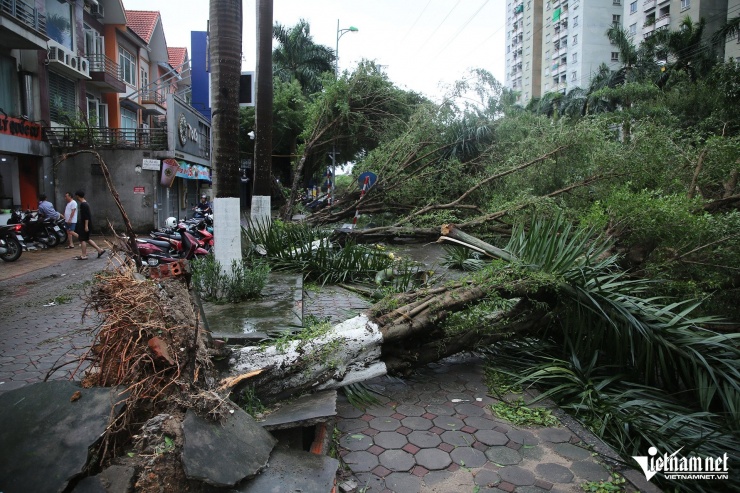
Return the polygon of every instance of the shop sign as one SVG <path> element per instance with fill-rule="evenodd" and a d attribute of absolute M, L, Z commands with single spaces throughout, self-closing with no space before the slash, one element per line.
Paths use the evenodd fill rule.
<path fill-rule="evenodd" d="M 136 194 L 145 194 L 145 187 L 141 186 L 136 186 L 134 187 L 133 188 L 133 193 Z"/>
<path fill-rule="evenodd" d="M 200 180 L 211 181 L 210 171 L 207 167 L 200 165 L 188 163 L 185 161 L 178 161 L 179 167 L 176 176 L 185 179 L 196 179 Z"/>
<path fill-rule="evenodd" d="M 7 117 L 0 117 L 0 133 L 33 140 L 42 140 L 43 133 L 41 124 L 39 124 L 16 118 L 5 116 Z"/>
<path fill-rule="evenodd" d="M 156 159 L 149 159 L 146 158 L 142 159 L 142 169 L 144 170 L 148 170 L 159 171 L 160 169 L 160 160 Z"/>

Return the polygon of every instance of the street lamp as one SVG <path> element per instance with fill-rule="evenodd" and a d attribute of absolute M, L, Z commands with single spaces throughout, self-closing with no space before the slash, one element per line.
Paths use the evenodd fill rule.
<path fill-rule="evenodd" d="M 339 18 L 337 21 L 336 41 L 335 60 L 335 79 L 338 78 L 338 59 L 339 61 L 338 53 L 339 41 L 342 36 L 348 32 L 357 32 L 359 28 L 352 26 L 345 28 L 339 28 Z M 331 185 L 329 202 L 330 206 L 334 202 L 336 187 L 336 157 L 337 153 L 336 148 L 336 144 L 333 144 L 333 147 L 331 155 L 332 161 L 332 168 Z"/>

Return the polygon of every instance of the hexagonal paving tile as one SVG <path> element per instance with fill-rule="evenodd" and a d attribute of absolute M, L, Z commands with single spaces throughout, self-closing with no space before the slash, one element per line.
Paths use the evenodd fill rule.
<path fill-rule="evenodd" d="M 372 416 L 377 417 L 385 417 L 390 416 L 396 412 L 393 408 L 389 406 L 379 405 L 374 405 L 370 406 L 366 409 L 366 413 Z"/>
<path fill-rule="evenodd" d="M 371 437 L 358 433 L 356 434 L 349 434 L 342 436 L 339 442 L 340 446 L 341 446 L 351 451 L 355 451 L 366 450 L 372 445 L 373 441 Z"/>
<path fill-rule="evenodd" d="M 454 462 L 462 466 L 470 468 L 476 468 L 481 467 L 486 464 L 487 458 L 484 453 L 471 447 L 459 447 L 450 452 L 450 456 L 453 461 Z"/>
<path fill-rule="evenodd" d="M 535 470 L 538 476 L 546 481 L 553 483 L 568 483 L 572 482 L 574 475 L 571 470 L 561 465 L 553 463 L 541 463 L 536 465 Z"/>
<path fill-rule="evenodd" d="M 370 471 L 379 464 L 377 456 L 365 451 L 355 451 L 347 454 L 343 457 L 343 461 L 348 465 L 353 472 L 368 472 Z"/>
<path fill-rule="evenodd" d="M 456 431 L 445 431 L 441 436 L 443 442 L 448 443 L 455 446 L 471 446 L 475 442 L 475 438 L 470 434 L 455 430 Z"/>
<path fill-rule="evenodd" d="M 463 403 L 455 405 L 456 411 L 460 414 L 468 416 L 484 416 L 485 412 L 483 408 L 477 406 L 471 403 Z"/>
<path fill-rule="evenodd" d="M 438 416 L 452 416 L 455 412 L 454 408 L 446 406 L 439 404 L 430 404 L 426 406 L 427 412 L 434 414 Z"/>
<path fill-rule="evenodd" d="M 376 417 L 367 423 L 370 427 L 379 431 L 393 431 L 400 427 L 401 425 L 400 421 L 394 418 L 386 417 Z"/>
<path fill-rule="evenodd" d="M 535 484 L 535 475 L 530 471 L 517 466 L 507 466 L 498 471 L 498 473 L 502 480 L 518 486 L 527 486 Z"/>
<path fill-rule="evenodd" d="M 400 473 L 393 473 L 385 478 L 385 483 L 387 488 L 391 491 L 409 493 L 416 493 L 420 491 L 422 479 L 412 474 Z"/>
<path fill-rule="evenodd" d="M 438 449 L 423 449 L 415 455 L 416 463 L 431 471 L 443 469 L 449 466 L 453 462 L 449 454 Z"/>
<path fill-rule="evenodd" d="M 375 442 L 374 443 L 386 449 L 399 449 L 409 442 L 408 441 L 405 435 L 394 432 L 380 432 L 371 439 Z"/>
<path fill-rule="evenodd" d="M 421 417 L 411 416 L 413 417 L 407 417 L 401 420 L 401 423 L 405 426 L 413 430 L 429 430 L 433 425 L 432 421 L 428 419 Z"/>
<path fill-rule="evenodd" d="M 564 428 L 547 428 L 540 431 L 538 435 L 541 440 L 547 441 L 553 443 L 564 443 L 569 441 L 573 435 L 568 429 Z"/>
<path fill-rule="evenodd" d="M 428 431 L 415 431 L 407 436 L 408 441 L 413 444 L 419 447 L 424 448 L 431 448 L 435 447 L 440 444 L 442 440 L 439 435 L 432 433 Z"/>
<path fill-rule="evenodd" d="M 584 448 L 573 445 L 569 443 L 561 443 L 553 445 L 553 450 L 560 455 L 566 458 L 573 460 L 583 460 L 587 459 L 591 457 L 591 452 Z"/>
<path fill-rule="evenodd" d="M 522 457 L 517 451 L 504 446 L 493 446 L 486 451 L 485 454 L 492 463 L 500 465 L 512 465 L 517 464 L 522 461 Z"/>
<path fill-rule="evenodd" d="M 427 411 L 421 406 L 403 403 L 396 407 L 396 412 L 403 414 L 410 417 L 413 416 L 422 416 Z"/>
<path fill-rule="evenodd" d="M 402 450 L 387 450 L 381 454 L 378 458 L 381 464 L 392 471 L 401 472 L 406 472 L 416 465 L 413 455 Z"/>
<path fill-rule="evenodd" d="M 505 434 L 492 430 L 478 430 L 474 435 L 479 441 L 487 445 L 492 446 L 502 446 L 506 444 L 509 440 Z"/>
<path fill-rule="evenodd" d="M 496 472 L 490 470 L 482 469 L 475 474 L 474 480 L 477 485 L 484 487 L 492 488 L 500 482 L 501 480 L 499 476 Z"/>
<path fill-rule="evenodd" d="M 466 425 L 462 420 L 451 416 L 439 416 L 433 420 L 434 424 L 438 427 L 447 430 L 459 430 Z"/>
<path fill-rule="evenodd" d="M 535 435 L 528 431 L 522 430 L 514 429 L 506 433 L 509 438 L 514 442 L 519 444 L 528 445 L 535 445 L 539 443 L 539 439 Z"/>
<path fill-rule="evenodd" d="M 496 426 L 495 422 L 485 416 L 469 416 L 463 420 L 467 426 L 473 427 L 479 430 L 492 430 Z"/>

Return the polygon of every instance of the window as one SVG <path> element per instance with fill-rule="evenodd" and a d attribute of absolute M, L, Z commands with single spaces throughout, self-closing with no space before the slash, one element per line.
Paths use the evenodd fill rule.
<path fill-rule="evenodd" d="M 141 67 L 140 74 L 140 88 L 145 91 L 149 90 L 147 86 L 149 85 L 147 68 L 145 67 Z"/>
<path fill-rule="evenodd" d="M 578 26 L 578 18 L 579 20 L 578 16 L 574 16 L 573 19 L 573 27 Z"/>
<path fill-rule="evenodd" d="M 549 83 L 546 83 L 545 86 L 545 91 L 548 91 L 549 89 Z"/>
<path fill-rule="evenodd" d="M 614 62 L 618 62 L 619 60 L 619 53 L 617 52 L 611 52 L 611 61 Z"/>
<path fill-rule="evenodd" d="M 575 71 L 574 70 L 571 74 L 571 80 L 572 82 L 576 82 L 577 80 L 577 72 Z"/>
<path fill-rule="evenodd" d="M 690 0 L 681 0 L 681 9 L 682 11 L 690 8 Z"/>
<path fill-rule="evenodd" d="M 76 91 L 76 86 L 75 82 L 60 75 L 52 71 L 48 71 L 50 117 L 52 121 L 62 122 L 64 115 L 73 118 L 77 116 Z"/>
<path fill-rule="evenodd" d="M 613 5 L 616 6 L 621 6 L 621 0 L 613 0 Z"/>
<path fill-rule="evenodd" d="M 119 55 L 119 64 L 123 80 L 128 84 L 132 86 L 136 86 L 136 61 L 133 55 L 125 49 L 120 48 Z"/>
<path fill-rule="evenodd" d="M 571 57 L 571 63 L 577 63 L 578 58 L 577 53 L 573 53 Z"/>
<path fill-rule="evenodd" d="M 574 46 L 578 44 L 578 35 L 576 34 L 577 35 L 573 35 L 573 39 L 572 44 Z"/>
<path fill-rule="evenodd" d="M 15 58 L 10 57 L 0 54 L 0 107 L 7 113 L 12 115 L 18 113 L 17 106 L 18 83 L 17 64 Z"/>
<path fill-rule="evenodd" d="M 122 107 L 121 110 L 121 129 L 136 129 L 138 126 L 137 114 L 133 111 Z"/>
<path fill-rule="evenodd" d="M 46 30 L 49 37 L 70 51 L 74 51 L 73 35 L 74 19 L 72 12 L 72 5 L 66 1 L 60 2 L 57 0 L 46 0 Z"/>
<path fill-rule="evenodd" d="M 635 1 L 630 3 L 630 14 L 636 13 L 637 11 L 637 1 Z"/>
<path fill-rule="evenodd" d="M 613 15 L 612 24 L 616 26 L 619 26 L 621 23 L 621 15 Z"/>
<path fill-rule="evenodd" d="M 629 34 L 630 36 L 634 36 L 636 33 L 636 23 L 629 25 Z"/>

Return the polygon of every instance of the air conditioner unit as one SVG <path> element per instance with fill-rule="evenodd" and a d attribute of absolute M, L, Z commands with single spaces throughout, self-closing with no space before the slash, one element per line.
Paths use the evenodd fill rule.
<path fill-rule="evenodd" d="M 91 5 L 90 12 L 94 17 L 99 18 L 103 18 L 104 16 L 104 12 L 103 5 L 98 2 L 92 2 Z"/>
<path fill-rule="evenodd" d="M 61 74 L 78 79 L 82 78 L 89 79 L 89 61 L 84 57 L 77 56 L 60 46 L 55 45 L 51 45 L 48 49 L 47 61 L 50 67 Z"/>

